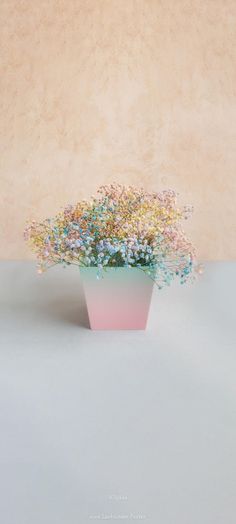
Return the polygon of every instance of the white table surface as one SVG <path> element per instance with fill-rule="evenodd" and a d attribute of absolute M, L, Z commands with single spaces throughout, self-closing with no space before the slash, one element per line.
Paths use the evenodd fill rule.
<path fill-rule="evenodd" d="M 78 269 L 57 267 L 42 276 L 36 275 L 35 264 L 31 262 L 1 262 L 0 267 L 1 304 L 0 317 L 0 519 L 2 524 L 84 524 L 95 521 L 142 522 L 149 524 L 236 524 L 236 317 L 235 309 L 236 285 L 236 263 L 207 263 L 205 273 L 196 285 L 176 286 L 154 293 L 147 332 L 93 332 L 88 329 Z"/>

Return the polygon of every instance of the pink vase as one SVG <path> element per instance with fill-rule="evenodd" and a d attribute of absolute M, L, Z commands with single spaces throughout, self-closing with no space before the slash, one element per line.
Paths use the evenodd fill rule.
<path fill-rule="evenodd" d="M 91 330 L 144 330 L 146 326 L 154 282 L 142 269 L 118 267 L 114 268 L 108 267 L 98 279 L 98 270 L 95 266 L 94 267 L 80 268 L 80 272 L 84 290 Z"/>

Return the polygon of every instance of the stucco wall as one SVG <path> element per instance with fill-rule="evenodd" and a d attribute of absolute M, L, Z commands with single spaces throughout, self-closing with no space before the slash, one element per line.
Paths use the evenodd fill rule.
<path fill-rule="evenodd" d="M 187 228 L 198 249 L 200 258 L 219 259 L 234 258 L 236 254 L 235 230 L 236 218 L 235 191 L 236 187 L 236 106 L 235 102 L 236 80 L 236 0 L 0 0 L 1 68 L 0 160 L 1 196 L 1 231 L 0 254 L 1 258 L 26 258 L 31 256 L 22 239 L 22 232 L 27 218 L 43 218 L 55 213 L 63 205 L 93 193 L 100 183 L 116 181 L 142 185 L 149 189 L 173 188 L 180 192 L 182 202 L 195 204 L 195 213 Z"/>

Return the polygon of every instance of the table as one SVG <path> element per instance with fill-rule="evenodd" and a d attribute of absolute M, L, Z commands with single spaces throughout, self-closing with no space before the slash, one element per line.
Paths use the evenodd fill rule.
<path fill-rule="evenodd" d="M 1 305 L 0 312 L 0 513 L 2 524 L 84 524 L 95 521 L 144 522 L 148 524 L 235 524 L 236 516 L 235 478 L 236 464 L 236 327 L 235 303 L 236 289 L 236 262 L 207 262 L 204 274 L 196 284 L 183 286 L 176 284 L 165 290 L 154 292 L 147 332 L 94 332 L 89 329 L 78 268 L 55 267 L 42 275 L 37 275 L 34 261 L 1 261 L 0 266 Z"/>

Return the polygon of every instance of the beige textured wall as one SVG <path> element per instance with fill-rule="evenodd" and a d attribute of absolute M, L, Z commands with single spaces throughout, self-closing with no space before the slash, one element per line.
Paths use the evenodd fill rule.
<path fill-rule="evenodd" d="M 234 258 L 236 254 L 235 230 L 236 218 L 235 192 L 236 140 L 236 0 L 0 0 L 1 66 L 1 136 L 0 143 L 1 211 L 1 231 L 0 254 L 3 258 L 26 258 L 31 256 L 22 239 L 22 231 L 27 218 L 42 218 L 52 215 L 63 205 L 93 193 L 100 183 L 115 181 L 138 184 L 150 189 L 174 188 L 181 193 L 183 202 L 195 204 L 195 214 L 187 228 L 199 251 L 199 257 L 217 259 Z"/>

